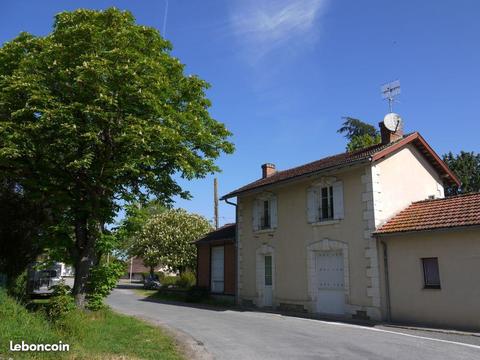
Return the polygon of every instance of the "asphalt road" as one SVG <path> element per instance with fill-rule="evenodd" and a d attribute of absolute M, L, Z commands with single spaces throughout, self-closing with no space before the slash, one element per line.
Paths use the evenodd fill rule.
<path fill-rule="evenodd" d="M 397 360 L 426 359 L 439 360 L 444 359 L 469 360 L 480 359 L 480 338 L 472 336 L 443 334 L 432 332 L 409 330 L 402 331 L 388 327 L 366 327 L 348 324 L 298 318 L 260 312 L 228 310 L 216 310 L 154 302 L 144 299 L 127 289 L 116 289 L 106 301 L 114 310 L 130 315 L 134 315 L 177 330 L 190 336 L 216 359 L 339 359 L 343 360 L 356 359 L 393 359 Z"/>

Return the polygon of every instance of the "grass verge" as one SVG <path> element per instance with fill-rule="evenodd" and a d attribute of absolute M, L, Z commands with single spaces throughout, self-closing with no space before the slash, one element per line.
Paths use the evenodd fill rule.
<path fill-rule="evenodd" d="M 135 289 L 134 291 L 139 295 L 146 298 L 151 299 L 155 299 L 170 302 L 174 302 L 193 303 L 187 300 L 187 296 L 186 293 L 179 292 L 177 293 L 166 293 L 161 290 L 155 290 Z M 193 302 L 194 303 L 208 305 L 214 307 L 225 307 L 230 308 L 235 306 L 232 300 L 209 297 L 208 298 Z"/>
<path fill-rule="evenodd" d="M 4 291 L 0 289 L 0 358 L 29 359 L 162 359 L 171 360 L 182 359 L 175 344 L 174 340 L 160 329 L 135 318 L 118 314 L 107 309 L 95 312 L 87 312 L 73 311 L 62 319 L 54 323 L 49 322 L 41 312 L 29 312 L 22 306 L 6 295 Z M 70 352 L 54 352 L 31 353 L 9 352 L 10 342 L 17 343 L 25 342 L 29 344 L 57 344 L 61 341 L 70 345 Z"/>

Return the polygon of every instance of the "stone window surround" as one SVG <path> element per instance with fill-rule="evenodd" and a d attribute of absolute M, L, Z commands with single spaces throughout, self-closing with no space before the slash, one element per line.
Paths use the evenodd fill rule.
<path fill-rule="evenodd" d="M 316 312 L 316 304 L 318 295 L 318 291 L 316 285 L 317 281 L 316 266 L 316 255 L 318 252 L 334 250 L 342 250 L 344 265 L 344 282 L 345 304 L 349 304 L 349 259 L 348 244 L 345 242 L 326 238 L 315 242 L 307 246 L 307 261 L 308 283 L 308 293 L 312 303 L 313 312 Z"/>
<path fill-rule="evenodd" d="M 267 201 L 271 202 L 273 199 L 277 200 L 277 194 L 273 192 L 269 191 L 263 191 L 255 197 L 253 201 Z M 254 221 L 252 220 L 252 231 L 254 234 L 271 233 L 275 231 L 277 227 L 273 227 L 262 229 L 260 228 L 255 230 Z M 252 212 L 252 219 L 257 215 L 253 213 Z M 272 217 L 272 210 L 270 210 L 270 217 Z M 273 222 L 271 218 L 270 222 Z M 272 223 L 271 224 L 272 227 Z"/>

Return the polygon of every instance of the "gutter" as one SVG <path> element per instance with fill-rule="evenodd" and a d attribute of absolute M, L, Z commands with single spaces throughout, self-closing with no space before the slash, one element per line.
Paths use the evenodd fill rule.
<path fill-rule="evenodd" d="M 381 243 L 383 247 L 384 267 L 385 282 L 386 290 L 385 288 L 386 294 L 387 321 L 391 323 L 391 310 L 390 289 L 389 273 L 388 268 L 388 251 L 386 242 L 382 240 L 380 240 L 380 244 Z"/>
<path fill-rule="evenodd" d="M 439 232 L 458 231 L 480 228 L 480 224 L 473 224 L 469 225 L 454 226 L 446 227 L 442 227 L 425 229 L 413 230 L 398 231 L 392 232 L 383 232 L 373 233 L 373 236 L 379 238 L 387 238 L 401 235 L 405 235 L 421 233 Z"/>
<path fill-rule="evenodd" d="M 235 207 L 235 238 L 234 242 L 235 246 L 235 304 L 239 305 L 238 304 L 239 300 L 239 292 L 238 294 L 239 286 L 239 263 L 238 259 L 239 255 L 238 244 L 238 206 L 237 204 L 230 201 L 226 198 L 222 197 L 221 200 L 225 201 L 226 203 Z"/>

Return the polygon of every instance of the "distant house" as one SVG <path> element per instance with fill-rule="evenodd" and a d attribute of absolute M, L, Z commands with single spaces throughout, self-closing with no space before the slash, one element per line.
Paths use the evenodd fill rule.
<path fill-rule="evenodd" d="M 231 296 L 235 295 L 236 281 L 236 273 L 235 269 L 236 259 L 235 242 L 236 228 L 235 224 L 228 224 L 218 229 L 211 232 L 204 237 L 196 241 L 197 251 L 197 285 L 208 288 L 211 293 Z"/>
<path fill-rule="evenodd" d="M 220 229 L 198 242 L 198 283 L 220 292 L 226 287 L 226 270 L 237 266 L 237 301 L 248 306 L 305 311 L 333 316 L 387 320 L 480 329 L 480 288 L 477 275 L 480 267 L 480 194 L 473 194 L 444 199 L 444 187 L 459 184 L 458 179 L 418 132 L 404 135 L 401 122 L 391 131 L 381 122 L 381 143 L 358 151 L 342 153 L 279 172 L 273 164 L 263 164 L 261 178 L 223 196 L 223 200 L 236 198 L 238 226 Z M 228 243 L 232 250 L 236 233 L 236 258 L 226 257 Z"/>
<path fill-rule="evenodd" d="M 143 273 L 150 273 L 150 268 L 145 266 L 142 258 L 138 257 L 134 257 L 128 261 L 127 273 L 124 277 L 129 278 L 131 273 L 132 280 L 143 280 Z M 163 267 L 162 265 L 158 265 L 154 270 L 156 272 L 160 272 L 160 271 L 164 272 L 168 275 L 170 274 L 168 270 Z"/>

